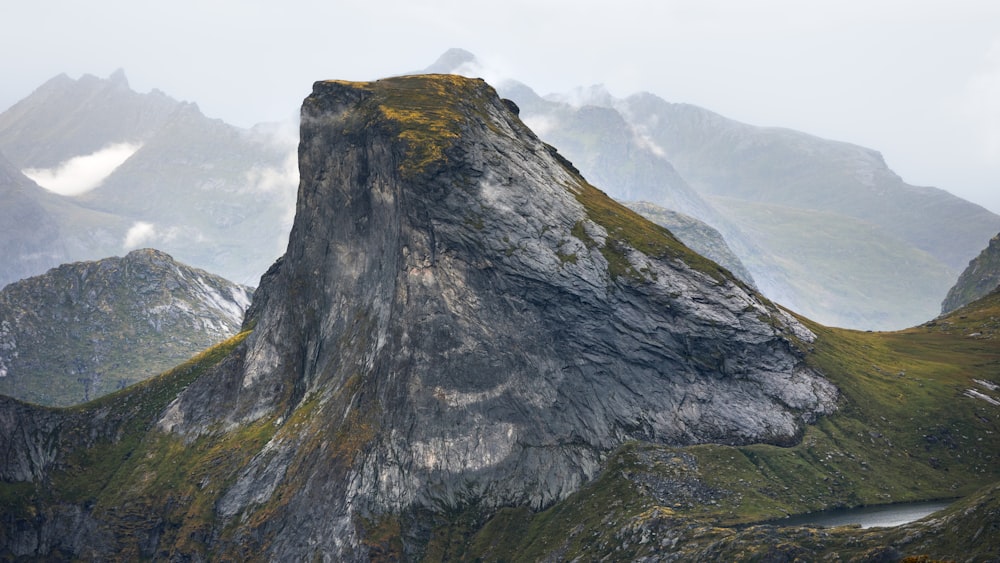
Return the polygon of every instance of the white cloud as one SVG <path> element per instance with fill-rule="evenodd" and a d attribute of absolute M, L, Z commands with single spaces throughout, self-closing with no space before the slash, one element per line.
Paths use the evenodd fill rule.
<path fill-rule="evenodd" d="M 528 115 L 522 114 L 521 119 L 534 133 L 540 137 L 544 137 L 550 132 L 558 126 L 558 121 L 554 118 L 539 114 L 537 115 Z"/>
<path fill-rule="evenodd" d="M 123 248 L 126 250 L 131 250 L 147 244 L 156 238 L 156 231 L 155 227 L 152 223 L 136 221 L 128 231 L 123 242 Z"/>
<path fill-rule="evenodd" d="M 140 144 L 124 143 L 115 143 L 107 146 L 94 153 L 70 158 L 52 169 L 24 169 L 23 173 L 45 189 L 63 195 L 72 196 L 84 193 L 98 186 L 116 169 L 135 153 L 141 146 Z"/>
<path fill-rule="evenodd" d="M 246 177 L 247 186 L 253 192 L 265 193 L 276 192 L 291 193 L 293 204 L 299 179 L 298 160 L 297 150 L 293 149 L 286 156 L 281 165 L 276 167 L 266 166 L 255 166 L 247 172 Z"/>
<path fill-rule="evenodd" d="M 135 221 L 127 232 L 122 245 L 124 250 L 131 250 L 142 247 L 150 247 L 159 248 L 179 240 L 191 243 L 203 244 L 208 240 L 199 230 L 192 228 L 184 228 L 176 226 L 164 227 L 143 221 Z"/>
<path fill-rule="evenodd" d="M 614 98 L 604 84 L 596 84 L 588 87 L 577 87 L 565 93 L 555 93 L 544 96 L 547 99 L 568 104 L 574 107 L 579 108 L 589 105 L 603 107 L 611 107 L 614 102 Z"/>
<path fill-rule="evenodd" d="M 473 53 L 477 56 L 476 60 L 466 62 L 451 71 L 451 73 L 471 78 L 481 78 L 493 86 L 498 86 L 516 78 L 506 67 L 506 65 L 500 58 L 487 55 L 486 60 L 479 60 L 479 54 Z"/>
<path fill-rule="evenodd" d="M 287 241 L 287 234 L 290 230 L 294 220 L 299 179 L 297 146 L 293 145 L 280 166 L 256 166 L 246 173 L 247 190 L 252 193 L 261 194 L 263 198 L 270 200 L 270 204 L 278 206 L 281 210 L 282 233 L 287 233 L 276 242 L 278 254 L 284 252 Z"/>

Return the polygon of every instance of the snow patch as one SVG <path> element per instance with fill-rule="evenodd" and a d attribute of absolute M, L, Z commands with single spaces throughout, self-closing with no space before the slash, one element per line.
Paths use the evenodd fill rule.
<path fill-rule="evenodd" d="M 999 401 L 992 397 L 974 389 L 967 389 L 963 394 L 971 398 L 975 398 L 983 400 L 992 405 L 1000 407 L 1000 401 Z"/>
<path fill-rule="evenodd" d="M 203 302 L 221 312 L 228 319 L 237 325 L 241 322 L 246 308 L 242 303 L 248 303 L 248 299 L 244 296 L 243 300 L 233 300 L 225 298 L 222 294 L 210 285 L 203 278 L 199 277 L 195 280 L 199 290 L 198 298 Z"/>
<path fill-rule="evenodd" d="M 998 385 L 990 381 L 979 379 L 972 380 L 977 384 L 986 389 L 990 391 L 996 391 L 1000 389 L 1000 385 Z"/>

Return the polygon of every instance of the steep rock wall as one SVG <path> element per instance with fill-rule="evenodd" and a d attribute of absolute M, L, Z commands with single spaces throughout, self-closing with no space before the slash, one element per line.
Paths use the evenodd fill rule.
<path fill-rule="evenodd" d="M 254 325 L 241 382 L 224 390 L 202 381 L 180 397 L 160 426 L 188 436 L 207 432 L 219 416 L 232 426 L 278 413 L 286 421 L 307 404 L 314 414 L 304 424 L 327 437 L 275 439 L 265 455 L 258 455 L 218 505 L 226 516 L 255 510 L 277 491 L 296 491 L 281 510 L 288 535 L 263 525 L 276 556 L 297 555 L 305 548 L 345 554 L 361 548 L 355 519 L 424 508 L 526 504 L 538 509 L 564 497 L 594 476 L 604 453 L 630 439 L 682 444 L 716 441 L 734 443 L 794 441 L 804 422 L 835 408 L 836 388 L 805 367 L 793 343 L 807 343 L 813 336 L 793 319 L 717 269 L 700 264 L 685 248 L 648 256 L 602 218 L 602 206 L 614 205 L 614 213 L 627 213 L 584 182 L 552 148 L 540 142 L 485 83 L 452 77 L 412 77 L 362 84 L 319 82 L 303 106 L 300 154 L 301 183 L 295 224 L 284 260 L 264 277 L 248 322 Z M 651 235 L 675 243 L 666 230 Z"/>
<path fill-rule="evenodd" d="M 115 496 L 134 504 L 127 515 L 105 506 L 93 541 L 112 535 L 118 543 L 103 553 L 199 559 L 207 552 L 223 558 L 366 560 L 386 552 L 418 557 L 437 516 L 462 509 L 485 516 L 506 505 L 549 506 L 595 476 L 608 452 L 632 439 L 668 444 L 794 442 L 807 422 L 836 409 L 837 388 L 805 365 L 801 350 L 815 338 L 805 327 L 713 263 L 689 251 L 668 232 L 611 201 L 518 120 L 515 109 L 483 82 L 451 76 L 419 76 L 364 83 L 319 82 L 303 105 L 297 214 L 286 255 L 264 275 L 244 324 L 254 332 L 215 368 L 189 382 L 159 414 L 140 447 L 148 450 L 115 485 L 117 491 L 150 490 L 145 483 L 167 478 L 145 462 L 170 451 L 172 463 L 199 468 L 204 480 L 166 498 Z M 246 435 L 246 447 L 230 438 Z M 126 525 L 131 537 L 114 532 Z"/>

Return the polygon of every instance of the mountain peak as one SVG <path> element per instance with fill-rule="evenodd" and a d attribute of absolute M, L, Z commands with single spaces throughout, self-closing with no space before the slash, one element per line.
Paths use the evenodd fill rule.
<path fill-rule="evenodd" d="M 446 51 L 431 65 L 424 70 L 424 73 L 431 74 L 444 74 L 455 73 L 457 70 L 466 65 L 479 65 L 478 61 L 474 54 L 466 50 L 459 48 L 451 48 Z"/>
<path fill-rule="evenodd" d="M 121 87 L 127 89 L 131 89 L 125 73 L 124 69 L 118 68 L 108 77 L 108 81 L 113 85 L 117 87 Z"/>
<path fill-rule="evenodd" d="M 229 371 L 191 383 L 159 421 L 159 429 L 191 439 L 219 429 L 294 419 L 323 438 L 304 444 L 284 432 L 268 445 L 269 455 L 255 458 L 218 502 L 223 519 L 262 509 L 302 523 L 295 534 L 272 538 L 269 557 L 299 559 L 305 544 L 349 560 L 364 554 L 363 529 L 342 523 L 470 504 L 487 513 L 509 504 L 541 508 L 567 496 L 597 473 L 603 454 L 631 439 L 677 444 L 712 441 L 789 443 L 798 439 L 804 423 L 835 409 L 836 388 L 805 365 L 797 346 L 815 337 L 805 328 L 714 264 L 684 248 L 668 231 L 640 218 L 588 184 L 554 149 L 538 140 L 485 82 L 452 75 L 400 77 L 370 82 L 319 81 L 303 104 L 300 153 L 301 186 L 296 217 L 285 257 L 263 277 L 246 324 L 255 328 Z M 274 486 L 289 491 L 279 507 L 261 508 L 252 475 L 275 474 Z M 332 509 L 320 519 L 308 516 L 318 504 Z"/>
<path fill-rule="evenodd" d="M 168 369 L 237 332 L 249 301 L 249 289 L 173 260 L 169 255 L 154 249 L 140 249 L 121 257 L 63 264 L 46 273 L 12 283 L 0 290 L 0 393 L 40 404 L 66 406 L 95 398 Z"/>

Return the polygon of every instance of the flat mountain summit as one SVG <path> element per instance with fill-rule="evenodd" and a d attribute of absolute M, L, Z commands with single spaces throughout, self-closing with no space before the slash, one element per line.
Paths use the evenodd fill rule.
<path fill-rule="evenodd" d="M 800 318 L 763 298 L 725 269 L 686 248 L 670 233 L 610 199 L 519 120 L 516 107 L 484 82 L 450 75 L 421 75 L 366 82 L 318 81 L 302 106 L 298 208 L 286 252 L 262 277 L 240 334 L 162 376 L 75 409 L 50 411 L 0 397 L 0 447 L 10 454 L 0 462 L 0 498 L 12 500 L 0 534 L 0 555 L 31 557 L 369 561 L 390 560 L 536 559 L 682 557 L 689 537 L 708 555 L 729 533 L 714 526 L 751 522 L 831 505 L 969 492 L 997 479 L 995 418 L 979 417 L 992 391 L 958 395 L 955 386 L 989 385 L 980 368 L 938 371 L 935 363 L 911 358 L 910 338 L 926 338 L 929 326 L 911 336 L 835 331 Z M 996 342 L 963 339 L 968 351 L 983 352 Z M 729 542 L 724 553 L 740 552 L 747 543 Z M 961 329 L 983 321 L 982 315 L 968 315 Z M 848 544 L 866 550 L 877 538 Z M 967 365 L 957 353 L 949 365 Z"/>
<path fill-rule="evenodd" d="M 44 274 L 15 282 L 0 290 L 0 393 L 37 404 L 53 406 L 64 406 L 85 402 L 167 370 L 237 333 L 250 302 L 250 289 L 177 262 L 167 254 L 151 249 L 140 249 L 121 257 L 61 265 Z"/>

